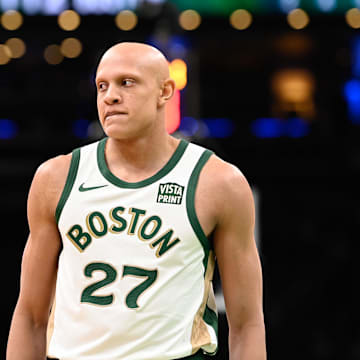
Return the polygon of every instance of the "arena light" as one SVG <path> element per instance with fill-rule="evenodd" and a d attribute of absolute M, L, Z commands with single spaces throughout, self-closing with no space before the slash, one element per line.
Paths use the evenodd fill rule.
<path fill-rule="evenodd" d="M 182 12 L 179 17 L 179 23 L 182 28 L 188 31 L 191 31 L 196 29 L 200 26 L 201 22 L 201 17 L 200 15 L 197 11 L 190 9 Z"/>
<path fill-rule="evenodd" d="M 300 0 L 279 0 L 279 3 L 280 9 L 286 13 L 287 13 L 299 7 L 300 5 Z"/>
<path fill-rule="evenodd" d="M 199 128 L 199 124 L 198 120 L 192 117 L 183 117 L 181 120 L 180 126 L 179 127 L 179 131 L 185 136 L 189 137 L 193 136 L 198 132 Z"/>
<path fill-rule="evenodd" d="M 337 0 L 317 0 L 317 4 L 320 10 L 326 12 L 333 11 L 335 9 Z"/>
<path fill-rule="evenodd" d="M 208 135 L 209 137 L 218 138 L 225 138 L 229 137 L 233 134 L 234 130 L 234 124 L 230 119 L 224 118 L 210 118 L 208 119 L 204 119 L 204 122 L 207 127 L 208 131 Z"/>
<path fill-rule="evenodd" d="M 17 134 L 18 130 L 18 126 L 17 125 L 13 120 L 7 119 L 0 119 L 0 139 L 9 139 L 14 138 Z"/>
<path fill-rule="evenodd" d="M 15 10 L 23 11 L 26 15 L 32 15 L 40 13 L 47 15 L 57 15 L 67 9 L 71 8 L 82 15 L 88 15 L 93 14 L 97 15 L 108 14 L 114 15 L 122 10 L 129 9 L 134 10 L 143 4 L 144 0 L 0 0 L 0 11 Z M 148 0 L 145 2 L 152 4 L 152 7 L 160 7 L 166 0 Z"/>
<path fill-rule="evenodd" d="M 308 122 L 303 119 L 298 117 L 294 117 L 286 120 L 283 125 L 285 130 L 284 131 L 285 134 L 289 137 L 294 138 L 298 138 L 303 137 L 309 134 L 310 130 L 310 126 Z"/>
<path fill-rule="evenodd" d="M 68 58 L 75 58 L 79 56 L 81 54 L 82 50 L 82 44 L 78 39 L 74 38 L 68 38 L 64 40 L 63 40 L 60 47 L 60 52 L 61 50 L 62 55 Z"/>
<path fill-rule="evenodd" d="M 43 8 L 42 12 L 47 15 L 57 15 L 69 8 L 69 1 L 67 0 L 45 0 L 44 5 L 43 3 Z"/>
<path fill-rule="evenodd" d="M 353 39 L 352 44 L 352 72 L 354 76 L 355 77 L 360 78 L 360 36 L 358 35 Z"/>
<path fill-rule="evenodd" d="M 91 124 L 89 120 L 85 119 L 77 119 L 79 120 L 75 120 L 72 125 L 72 130 L 74 135 L 79 138 L 84 139 L 88 138 L 90 124 Z"/>
<path fill-rule="evenodd" d="M 172 58 L 182 58 L 186 57 L 188 51 L 189 43 L 187 38 L 183 36 L 179 35 L 175 35 L 170 37 L 167 45 L 168 47 L 169 54 L 171 54 Z M 154 47 L 162 48 L 161 47 L 161 41 L 158 41 L 159 45 Z"/>
<path fill-rule="evenodd" d="M 6 65 L 11 59 L 11 51 L 8 46 L 1 44 L 0 45 L 0 65 Z"/>
<path fill-rule="evenodd" d="M 137 24 L 138 20 L 137 16 L 133 11 L 129 10 L 124 10 L 120 12 L 119 12 L 115 18 L 115 22 L 117 27 L 122 30 L 127 31 L 129 31 L 135 28 Z"/>
<path fill-rule="evenodd" d="M 230 16 L 230 23 L 235 29 L 240 30 L 244 30 L 248 28 L 251 25 L 252 21 L 252 17 L 251 13 L 244 9 L 238 9 L 233 12 Z"/>
<path fill-rule="evenodd" d="M 308 14 L 303 10 L 298 8 L 298 9 L 293 10 L 288 14 L 287 19 L 290 26 L 295 29 L 298 30 L 305 28 L 309 23 L 310 20 Z"/>
<path fill-rule="evenodd" d="M 0 11 L 15 10 L 23 11 L 27 15 L 33 15 L 39 13 L 50 15 L 57 15 L 62 11 L 68 8 L 70 0 L 0 0 Z"/>
<path fill-rule="evenodd" d="M 11 31 L 16 30 L 22 26 L 23 22 L 23 18 L 21 14 L 18 11 L 14 10 L 9 10 L 2 14 L 1 19 L 1 23 L 4 28 Z"/>
<path fill-rule="evenodd" d="M 356 29 L 360 28 L 360 10 L 356 8 L 353 8 L 347 11 L 345 16 L 347 24 L 351 27 L 355 29 Z"/>
<path fill-rule="evenodd" d="M 43 5 L 41 1 L 37 0 L 33 0 L 31 1 L 27 0 L 22 2 L 22 6 L 24 13 L 28 14 L 29 15 L 34 15 L 41 12 L 43 9 Z"/>
<path fill-rule="evenodd" d="M 58 17 L 58 24 L 63 30 L 68 31 L 72 31 L 78 28 L 80 24 L 81 20 L 79 15 L 76 11 L 72 10 L 64 10 Z"/>
<path fill-rule="evenodd" d="M 73 9 L 75 10 L 82 15 L 95 14 L 97 13 L 98 1 L 96 0 L 89 1 L 87 0 L 73 0 Z"/>
<path fill-rule="evenodd" d="M 9 38 L 5 43 L 5 44 L 10 50 L 12 59 L 13 58 L 20 58 L 25 54 L 26 50 L 26 46 L 23 40 L 18 38 Z"/>
<path fill-rule="evenodd" d="M 350 121 L 354 123 L 355 124 L 360 125 L 360 81 L 354 78 L 354 79 L 349 80 L 345 85 L 343 91 L 344 96 L 348 106 L 348 112 Z"/>
<path fill-rule="evenodd" d="M 251 126 L 251 130 L 252 134 L 259 138 L 265 139 L 268 138 L 279 138 L 285 136 L 285 137 L 298 138 L 303 137 L 309 134 L 310 130 L 310 126 L 305 120 L 301 118 L 296 117 L 294 118 L 285 119 L 271 118 L 259 118 L 252 122 Z"/>
<path fill-rule="evenodd" d="M 94 14 L 98 15 L 105 14 L 111 14 L 115 15 L 120 11 L 128 9 L 129 10 L 134 10 L 140 6 L 143 0 L 72 0 L 73 9 L 82 15 Z"/>
<path fill-rule="evenodd" d="M 272 88 L 275 94 L 279 99 L 285 103 L 297 103 L 309 101 L 312 97 L 314 93 L 315 89 L 315 81 L 314 77 L 311 72 L 306 69 L 282 69 L 275 73 L 272 79 Z"/>
<path fill-rule="evenodd" d="M 179 128 L 180 122 L 180 91 L 176 88 L 173 96 L 166 105 L 165 111 L 166 127 L 167 132 L 170 134 L 174 132 Z"/>
<path fill-rule="evenodd" d="M 60 46 L 59 46 L 55 44 L 54 44 L 47 46 L 44 52 L 44 57 L 47 63 L 51 65 L 56 65 L 60 64 L 63 60 L 64 57 L 63 56 L 60 49 Z"/>
<path fill-rule="evenodd" d="M 20 0 L 0 0 L 0 10 L 5 11 L 18 9 L 20 5 Z"/>
<path fill-rule="evenodd" d="M 282 136 L 283 134 L 283 128 L 280 119 L 272 118 L 259 118 L 252 122 L 251 127 L 251 131 L 256 137 L 261 138 L 277 138 Z"/>
<path fill-rule="evenodd" d="M 314 97 L 316 86 L 316 81 L 314 75 L 307 68 L 290 68 L 288 69 L 282 69 L 275 72 L 271 80 L 271 84 L 273 95 L 273 102 L 272 106 L 273 112 L 276 116 L 287 117 L 289 113 L 295 113 L 301 117 L 309 120 L 313 119 L 316 114 L 316 109 Z"/>
<path fill-rule="evenodd" d="M 176 86 L 176 88 L 180 90 L 184 89 L 187 83 L 187 66 L 185 62 L 181 59 L 175 59 L 169 64 L 169 68 L 170 76 L 175 82 Z"/>

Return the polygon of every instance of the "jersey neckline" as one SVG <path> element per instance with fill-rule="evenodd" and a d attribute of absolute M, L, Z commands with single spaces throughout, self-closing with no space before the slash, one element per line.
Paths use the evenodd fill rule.
<path fill-rule="evenodd" d="M 169 173 L 176 165 L 184 153 L 186 149 L 189 144 L 185 139 L 181 139 L 175 151 L 170 158 L 166 164 L 156 173 L 150 177 L 146 179 L 136 182 L 127 182 L 119 178 L 112 173 L 108 167 L 106 163 L 105 156 L 105 147 L 108 137 L 106 137 L 99 141 L 97 149 L 97 157 L 98 167 L 102 175 L 111 183 L 116 186 L 123 188 L 129 188 L 134 189 L 143 187 L 151 184 L 157 181 Z"/>

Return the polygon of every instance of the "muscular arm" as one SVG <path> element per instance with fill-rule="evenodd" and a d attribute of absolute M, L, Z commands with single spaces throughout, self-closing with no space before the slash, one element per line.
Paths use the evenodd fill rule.
<path fill-rule="evenodd" d="M 229 328 L 229 338 L 230 360 L 266 360 L 265 337 L 265 331 L 262 306 L 262 278 L 260 261 L 254 239 L 254 225 L 255 221 L 254 206 L 251 190 L 244 176 L 234 167 L 213 156 L 204 169 L 204 175 L 201 175 L 200 182 L 203 178 L 204 189 L 206 185 L 211 189 L 212 207 L 214 211 L 210 217 L 215 224 L 214 237 L 214 246 L 220 273 L 224 295 Z"/>
<path fill-rule="evenodd" d="M 58 257 L 61 248 L 61 244 L 54 215 L 56 206 L 66 179 L 66 175 L 70 160 L 70 156 L 63 156 L 51 160 L 41 166 L 35 175 L 28 197 L 28 218 L 30 233 L 24 252 L 22 262 L 20 292 L 17 304 L 14 312 L 9 335 L 7 351 L 7 360 L 35 360 L 46 359 L 46 331 L 49 313 L 51 307 L 55 286 Z"/>

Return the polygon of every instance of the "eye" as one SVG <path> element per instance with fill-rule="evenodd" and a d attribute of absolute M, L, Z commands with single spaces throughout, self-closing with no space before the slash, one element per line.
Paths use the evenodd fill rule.
<path fill-rule="evenodd" d="M 106 84 L 104 82 L 100 82 L 98 85 L 98 90 L 101 91 L 105 90 L 106 88 Z"/>
<path fill-rule="evenodd" d="M 134 85 L 135 81 L 131 79 L 123 79 L 122 81 L 122 85 L 126 87 L 130 87 L 130 86 Z"/>

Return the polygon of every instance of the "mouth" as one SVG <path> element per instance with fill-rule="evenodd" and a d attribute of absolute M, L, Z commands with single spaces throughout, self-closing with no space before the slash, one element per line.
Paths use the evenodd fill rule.
<path fill-rule="evenodd" d="M 110 117 L 115 116 L 119 116 L 126 115 L 128 114 L 124 111 L 108 111 L 110 112 L 106 112 L 105 115 L 105 120 Z"/>

